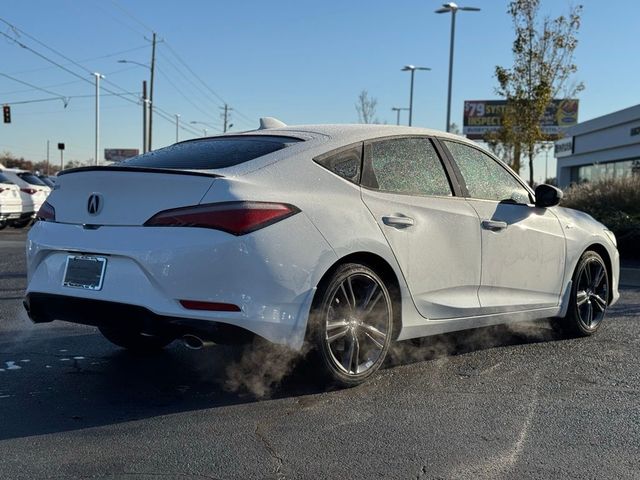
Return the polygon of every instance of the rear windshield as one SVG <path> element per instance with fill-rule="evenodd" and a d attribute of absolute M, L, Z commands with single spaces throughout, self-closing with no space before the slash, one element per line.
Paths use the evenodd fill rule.
<path fill-rule="evenodd" d="M 26 172 L 22 172 L 17 174 L 21 179 L 28 183 L 32 185 L 41 186 L 47 186 L 43 181 L 33 174 Z"/>
<path fill-rule="evenodd" d="M 263 156 L 282 149 L 291 144 L 301 140 L 295 138 L 271 136 L 244 136 L 236 137 L 195 140 L 177 144 L 151 152 L 124 161 L 119 165 L 130 166 L 175 169 L 218 169 L 237 165 Z"/>
<path fill-rule="evenodd" d="M 13 184 L 14 183 L 5 176 L 1 173 L 0 174 L 0 183 L 11 184 Z"/>
<path fill-rule="evenodd" d="M 39 176 L 38 178 L 48 186 L 53 188 L 54 184 L 48 177 L 44 176 Z"/>

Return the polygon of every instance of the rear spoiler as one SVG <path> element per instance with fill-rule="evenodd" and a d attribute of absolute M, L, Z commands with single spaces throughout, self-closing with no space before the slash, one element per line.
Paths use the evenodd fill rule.
<path fill-rule="evenodd" d="M 130 166 L 88 166 L 86 167 L 81 167 L 64 170 L 58 173 L 57 176 L 68 175 L 66 174 L 96 171 L 124 171 L 140 173 L 160 173 L 176 175 L 186 175 L 212 177 L 222 177 L 222 175 L 213 173 L 208 173 L 200 171 L 181 170 L 177 169 L 159 168 Z"/>

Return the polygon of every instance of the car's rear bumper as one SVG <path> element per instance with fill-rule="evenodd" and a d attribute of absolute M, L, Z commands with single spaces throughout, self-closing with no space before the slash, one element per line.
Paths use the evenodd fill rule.
<path fill-rule="evenodd" d="M 158 318 L 186 319 L 228 324 L 247 330 L 272 342 L 300 348 L 303 342 L 308 315 L 320 274 L 335 261 L 335 254 L 304 214 L 299 214 L 261 230 L 239 237 L 215 230 L 197 228 L 127 227 L 103 227 L 91 229 L 76 225 L 37 221 L 30 232 L 27 244 L 28 281 L 27 294 L 35 321 L 55 319 L 92 324 L 99 322 L 136 322 L 135 316 L 139 308 L 146 309 Z M 63 286 L 67 258 L 71 253 L 104 256 L 107 261 L 101 290 L 89 290 Z M 240 311 L 206 311 L 185 308 L 179 300 L 226 303 L 238 306 Z M 42 294 L 77 299 L 73 312 L 59 306 L 47 313 L 45 298 Z M 109 309 L 110 314 L 103 314 L 101 301 L 128 307 Z"/>

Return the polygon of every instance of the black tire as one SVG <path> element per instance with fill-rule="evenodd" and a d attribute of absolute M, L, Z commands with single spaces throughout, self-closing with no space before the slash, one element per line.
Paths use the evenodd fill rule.
<path fill-rule="evenodd" d="M 11 225 L 13 228 L 21 229 L 26 227 L 31 224 L 31 219 L 29 218 L 30 219 L 14 221 Z"/>
<path fill-rule="evenodd" d="M 1 222 L 0 220 L 0 230 L 2 230 L 7 227 L 7 223 L 6 220 L 2 220 Z"/>
<path fill-rule="evenodd" d="M 579 337 L 592 335 L 598 330 L 604 319 L 609 299 L 610 289 L 609 278 L 605 263 L 601 256 L 594 251 L 588 250 L 582 256 L 577 265 L 572 278 L 572 287 L 570 301 L 565 317 L 552 319 L 551 324 L 555 331 L 565 337 Z"/>
<path fill-rule="evenodd" d="M 372 376 L 383 364 L 393 337 L 394 329 L 394 302 L 389 288 L 377 273 L 365 265 L 350 263 L 339 266 L 319 287 L 310 318 L 310 339 L 313 349 L 313 358 L 319 371 L 327 382 L 339 387 L 352 387 L 364 382 Z"/>
<path fill-rule="evenodd" d="M 103 336 L 113 344 L 131 351 L 142 353 L 149 353 L 161 350 L 173 341 L 174 337 L 149 335 L 136 331 L 106 327 L 100 326 L 99 330 Z"/>

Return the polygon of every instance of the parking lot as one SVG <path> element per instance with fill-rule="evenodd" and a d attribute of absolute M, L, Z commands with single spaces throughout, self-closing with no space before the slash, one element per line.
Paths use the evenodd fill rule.
<path fill-rule="evenodd" d="M 7 229 L 0 232 L 0 478 L 29 478 L 223 479 L 242 478 L 363 478 L 436 479 L 445 478 L 640 478 L 640 289 L 623 288 L 621 302 L 611 309 L 606 324 L 594 338 L 558 340 L 545 323 L 481 329 L 462 335 L 443 335 L 416 345 L 409 343 L 396 347 L 391 364 L 365 385 L 348 390 L 326 391 L 316 386 L 304 370 L 297 370 L 260 398 L 229 383 L 235 365 L 249 357 L 243 348 L 215 346 L 193 352 L 177 342 L 159 356 L 134 356 L 109 344 L 94 328 L 61 324 L 31 325 L 20 305 L 26 281 L 24 251 L 26 231 Z"/>

